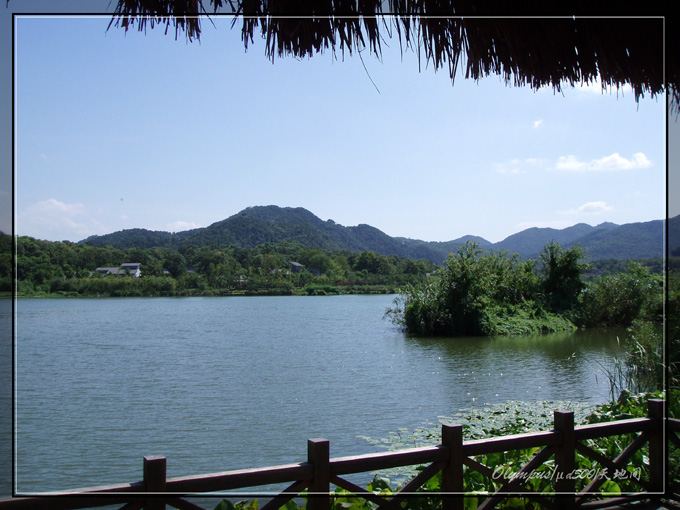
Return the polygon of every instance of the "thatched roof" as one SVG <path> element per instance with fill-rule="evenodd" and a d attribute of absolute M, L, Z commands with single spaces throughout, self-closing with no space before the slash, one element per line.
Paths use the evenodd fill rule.
<path fill-rule="evenodd" d="M 678 61 L 668 54 L 675 46 L 664 42 L 665 19 L 661 16 L 642 16 L 638 13 L 618 11 L 618 17 L 602 17 L 584 2 L 566 6 L 557 2 L 527 3 L 509 13 L 507 2 L 485 2 L 483 11 L 471 1 L 411 0 L 207 0 L 205 6 L 202 0 L 119 0 L 112 23 L 126 30 L 135 26 L 141 30 L 159 25 L 174 29 L 176 37 L 183 32 L 189 40 L 200 39 L 201 20 L 196 14 L 235 12 L 234 24 L 241 24 L 242 38 L 246 48 L 258 31 L 266 41 L 266 55 L 271 59 L 284 56 L 309 57 L 325 51 L 354 53 L 366 49 L 380 57 L 382 40 L 397 38 L 402 48 L 416 51 L 422 64 L 429 64 L 436 69 L 447 68 L 453 80 L 462 65 L 467 78 L 477 79 L 493 73 L 502 76 L 507 84 L 528 85 L 534 88 L 551 86 L 558 91 L 566 84 L 591 83 L 599 79 L 603 85 L 617 89 L 627 84 L 631 86 L 637 100 L 646 95 L 654 96 L 668 89 L 675 110 L 680 102 L 680 93 L 677 86 Z M 489 17 L 496 7 L 510 17 Z M 603 2 L 593 2 L 598 9 L 607 9 Z"/>

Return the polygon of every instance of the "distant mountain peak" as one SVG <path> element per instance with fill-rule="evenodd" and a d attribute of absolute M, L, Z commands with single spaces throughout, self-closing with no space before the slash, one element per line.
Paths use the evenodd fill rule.
<path fill-rule="evenodd" d="M 595 227 L 581 223 L 562 229 L 539 227 L 532 227 L 516 233 L 497 243 L 491 243 L 480 236 L 468 235 L 446 242 L 430 242 L 400 237 L 392 237 L 365 222 L 355 226 L 344 226 L 329 219 L 324 221 L 303 207 L 284 207 L 276 205 L 248 207 L 229 217 L 205 227 L 174 233 L 147 230 L 139 228 L 125 230 L 101 236 L 90 236 L 82 242 L 98 245 L 110 245 L 118 248 L 173 247 L 210 245 L 236 246 L 249 248 L 266 243 L 296 242 L 308 248 L 336 251 L 372 251 L 385 255 L 395 255 L 412 258 L 425 258 L 437 263 L 443 263 L 449 253 L 454 252 L 466 242 L 474 242 L 484 249 L 509 251 L 526 258 L 536 258 L 547 242 L 554 241 L 566 247 L 581 243 L 591 260 L 603 258 L 641 258 L 662 257 L 663 220 L 622 225 L 604 222 Z M 680 217 L 669 220 L 671 228 L 680 229 Z"/>
<path fill-rule="evenodd" d="M 620 225 L 610 222 L 604 222 L 599 224 L 594 228 L 601 229 L 613 229 L 619 227 Z"/>

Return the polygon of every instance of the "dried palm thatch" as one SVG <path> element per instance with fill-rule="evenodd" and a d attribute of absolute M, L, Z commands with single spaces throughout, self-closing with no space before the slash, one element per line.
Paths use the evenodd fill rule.
<path fill-rule="evenodd" d="M 512 16 L 492 17 L 488 15 L 498 6 L 507 15 L 508 3 L 485 2 L 483 12 L 470 0 L 209 0 L 209 9 L 205 8 L 202 0 L 119 0 L 112 23 L 127 30 L 136 24 L 140 31 L 158 24 L 174 28 L 176 37 L 183 31 L 189 40 L 200 39 L 200 15 L 211 13 L 235 13 L 234 24 L 241 20 L 242 39 L 246 48 L 258 30 L 266 41 L 266 55 L 271 59 L 284 56 L 309 57 L 327 50 L 350 54 L 367 49 L 380 58 L 381 42 L 388 38 L 397 38 L 403 51 L 407 48 L 416 52 L 420 62 L 438 69 L 447 67 L 452 81 L 463 64 L 466 78 L 478 79 L 491 74 L 501 75 L 507 84 L 528 85 L 535 89 L 550 85 L 558 92 L 562 86 L 601 81 L 603 87 L 614 88 L 631 85 L 637 101 L 646 94 L 653 97 L 667 89 L 673 106 L 677 110 L 680 103 L 680 92 L 677 87 L 678 63 L 666 53 L 674 49 L 664 44 L 664 17 L 634 16 L 602 17 L 587 4 L 565 10 L 563 5 L 549 6 L 539 2 L 523 4 L 523 10 L 513 7 Z"/>

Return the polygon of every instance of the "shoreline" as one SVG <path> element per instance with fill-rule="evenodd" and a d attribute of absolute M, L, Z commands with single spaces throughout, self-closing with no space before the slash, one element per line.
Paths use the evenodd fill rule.
<path fill-rule="evenodd" d="M 189 291 L 177 291 L 162 293 L 145 294 L 140 292 L 134 292 L 126 294 L 107 293 L 103 294 L 80 294 L 74 291 L 62 291 L 54 293 L 33 293 L 29 294 L 6 292 L 0 293 L 0 298 L 45 299 L 109 298 L 168 297 L 242 297 L 265 296 L 327 296 L 350 295 L 386 295 L 399 294 L 399 289 L 386 285 L 367 285 L 365 286 L 353 286 L 349 288 L 344 288 L 340 286 L 324 286 L 303 288 L 292 291 L 288 289 L 264 289 L 255 291 L 201 290 L 196 289 L 196 292 Z"/>

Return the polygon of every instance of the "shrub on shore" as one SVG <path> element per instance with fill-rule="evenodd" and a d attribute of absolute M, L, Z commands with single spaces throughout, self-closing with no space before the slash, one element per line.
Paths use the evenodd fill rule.
<path fill-rule="evenodd" d="M 579 321 L 581 325 L 588 327 L 595 327 L 626 326 L 630 325 L 637 319 L 643 318 L 652 321 L 660 321 L 663 313 L 663 280 L 661 275 L 651 275 L 647 269 L 638 263 L 630 262 L 625 272 L 602 276 L 591 282 L 580 296 L 579 303 Z"/>

